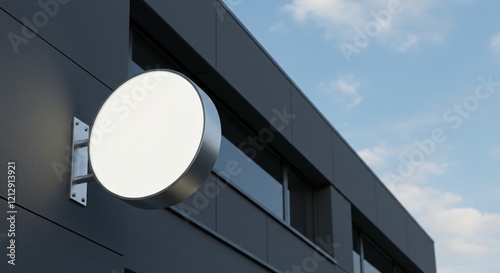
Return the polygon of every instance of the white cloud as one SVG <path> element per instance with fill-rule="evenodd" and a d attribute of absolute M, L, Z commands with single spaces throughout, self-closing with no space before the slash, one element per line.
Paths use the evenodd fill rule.
<path fill-rule="evenodd" d="M 466 206 L 466 200 L 460 195 L 453 192 L 440 190 L 434 187 L 429 183 L 423 184 L 414 179 L 408 179 L 400 182 L 384 179 L 381 174 L 388 172 L 396 172 L 397 157 L 411 149 L 412 145 L 396 148 L 383 144 L 361 150 L 357 153 L 366 161 L 382 179 L 388 188 L 419 222 L 435 241 L 435 245 L 438 264 L 438 272 L 457 273 L 479 272 L 483 273 L 490 272 L 500 272 L 500 265 L 496 266 L 486 262 L 496 259 L 500 254 L 500 215 L 481 211 L 478 209 Z M 444 163 L 433 162 L 428 159 L 413 176 L 418 176 L 430 178 L 436 178 L 446 172 L 448 164 Z"/>
<path fill-rule="evenodd" d="M 489 45 L 492 52 L 496 54 L 500 54 L 500 34 L 496 34 L 491 37 L 490 38 Z"/>
<path fill-rule="evenodd" d="M 272 32 L 284 32 L 288 30 L 288 28 L 284 21 L 279 21 L 274 24 L 270 26 L 269 30 Z"/>
<path fill-rule="evenodd" d="M 500 146 L 496 146 L 492 148 L 491 151 L 491 156 L 494 157 L 500 157 Z"/>
<path fill-rule="evenodd" d="M 376 173 L 383 174 L 379 177 L 386 182 L 390 181 L 399 182 L 408 182 L 421 184 L 428 183 L 432 177 L 444 174 L 448 167 L 448 163 L 438 161 L 435 159 L 431 159 L 432 154 L 428 155 L 421 153 L 425 156 L 422 161 L 414 162 L 410 160 L 410 156 L 413 152 L 422 150 L 416 145 L 408 145 L 397 147 L 390 147 L 384 144 L 381 144 L 376 146 L 358 151 L 358 154 Z M 391 177 L 391 175 L 395 175 L 397 177 Z M 403 173 L 399 170 L 404 170 Z"/>
<path fill-rule="evenodd" d="M 404 117 L 396 121 L 392 121 L 386 125 L 387 129 L 399 134 L 410 133 L 415 133 L 416 129 L 421 130 L 424 128 L 431 129 L 435 128 L 442 123 L 442 113 L 433 111 L 430 109 L 425 113 L 410 117 Z"/>
<path fill-rule="evenodd" d="M 419 171 L 430 174 L 431 175 L 439 175 L 444 174 L 448 166 L 448 164 L 446 163 L 440 163 L 428 161 L 426 161 L 418 167 Z"/>
<path fill-rule="evenodd" d="M 433 234 L 436 238 L 436 244 L 441 255 L 451 257 L 460 258 L 465 258 L 469 260 L 481 260 L 490 256 L 494 256 L 499 254 L 500 244 L 500 215 L 482 212 L 477 209 L 463 206 L 448 207 L 450 208 L 437 207 L 433 210 L 426 213 L 419 217 L 423 226 Z"/>
<path fill-rule="evenodd" d="M 464 199 L 462 196 L 452 192 L 440 190 L 429 186 L 423 186 L 408 182 L 402 183 L 391 183 L 387 185 L 390 190 L 402 203 L 418 220 L 435 241 L 438 258 L 442 258 L 441 263 L 446 264 L 448 259 L 459 259 L 476 260 L 491 256 L 498 255 L 500 247 L 500 215 L 490 213 L 482 212 L 474 208 L 464 206 Z"/>
<path fill-rule="evenodd" d="M 438 272 L 441 273 L 458 273 L 457 271 L 452 268 L 448 267 L 443 267 L 445 268 L 439 268 Z"/>
<path fill-rule="evenodd" d="M 416 47 L 418 41 L 418 37 L 416 35 L 412 34 L 408 34 L 407 33 L 406 38 L 396 49 L 397 52 L 405 52 L 412 48 Z"/>
<path fill-rule="evenodd" d="M 335 102 L 340 103 L 347 108 L 351 108 L 358 105 L 362 102 L 363 97 L 359 94 L 358 90 L 360 85 L 359 81 L 355 80 L 352 75 L 342 75 L 337 79 L 333 81 L 326 83 L 324 82 L 320 84 L 320 90 L 324 93 L 328 95 L 332 96 Z"/>
<path fill-rule="evenodd" d="M 290 12 L 296 20 L 303 23 L 310 19 L 315 21 L 319 25 L 327 29 L 331 27 L 343 26 L 348 27 L 359 25 L 365 22 L 362 15 L 366 7 L 360 1 L 332 0 L 320 0 L 316 1 L 300 0 L 294 0 L 291 4 L 285 5 L 284 10 Z"/>
<path fill-rule="evenodd" d="M 370 149 L 364 149 L 357 152 L 358 154 L 370 167 L 378 169 L 385 168 L 387 167 L 389 163 L 387 159 L 385 158 L 393 152 L 389 150 L 387 146 L 383 145 L 379 145 L 374 147 Z"/>
<path fill-rule="evenodd" d="M 352 42 L 357 30 L 365 31 L 371 23 L 378 23 L 380 30 L 375 37 L 380 43 L 388 46 L 399 52 L 405 52 L 421 43 L 439 43 L 443 41 L 450 28 L 450 23 L 435 11 L 442 7 L 439 1 L 423 0 L 416 1 L 404 0 L 362 0 L 358 1 L 346 0 L 292 0 L 292 2 L 284 6 L 283 10 L 290 14 L 298 22 L 303 24 L 310 22 L 325 30 L 325 38 L 330 39 L 335 39 L 341 42 Z"/>

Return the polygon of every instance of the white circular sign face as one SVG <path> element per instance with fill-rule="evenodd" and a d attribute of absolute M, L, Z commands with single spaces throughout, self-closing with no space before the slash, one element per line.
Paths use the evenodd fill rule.
<path fill-rule="evenodd" d="M 207 95 L 189 79 L 178 72 L 167 70 L 156 70 L 140 74 L 127 81 L 114 91 L 101 108 L 94 122 L 91 132 L 89 146 L 89 157 L 96 180 L 107 190 L 114 195 L 138 207 L 154 209 L 167 207 L 181 201 L 189 196 L 201 185 L 213 166 L 219 150 L 221 134 L 219 117 L 213 103 Z"/>

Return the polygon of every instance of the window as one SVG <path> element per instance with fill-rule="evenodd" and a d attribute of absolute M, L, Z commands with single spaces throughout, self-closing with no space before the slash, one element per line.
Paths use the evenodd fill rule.
<path fill-rule="evenodd" d="M 395 273 L 405 273 L 403 270 L 396 266 L 395 271 Z"/>
<path fill-rule="evenodd" d="M 223 133 L 220 153 L 215 165 L 214 170 L 224 179 L 236 186 L 261 205 L 280 219 L 284 221 L 312 241 L 315 241 L 316 231 L 314 189 L 295 171 L 286 166 L 282 159 L 263 143 L 248 129 L 244 126 L 222 108 L 218 111 L 221 118 Z"/>
<path fill-rule="evenodd" d="M 359 234 L 357 230 L 353 230 L 353 263 L 354 273 L 360 273 L 362 272 L 362 268 L 361 245 Z"/>
<path fill-rule="evenodd" d="M 253 137 L 245 133 L 245 129 L 240 126 L 225 113 L 219 110 L 223 131 L 223 135 L 220 152 L 214 167 L 214 170 L 223 178 L 229 182 L 231 182 L 258 202 L 280 219 L 284 219 L 283 196 L 282 174 L 280 160 L 268 150 L 264 149 L 259 151 L 250 145 L 248 139 Z M 243 152 L 247 149 L 247 153 Z"/>
<path fill-rule="evenodd" d="M 144 35 L 141 31 L 132 28 L 131 33 L 131 37 L 132 49 L 131 60 L 129 63 L 129 76 L 133 76 L 142 72 L 145 70 L 157 68 L 163 68 L 175 70 L 179 71 L 180 67 L 175 61 L 167 55 Z"/>
<path fill-rule="evenodd" d="M 362 241 L 363 245 L 363 265 L 364 273 L 393 273 L 392 264 L 391 260 L 376 246 L 367 238 L 365 236 Z"/>
<path fill-rule="evenodd" d="M 288 168 L 286 172 L 288 187 L 287 191 L 289 202 L 289 222 L 291 226 L 313 241 L 315 240 L 315 212 L 314 193 L 312 188 L 295 172 Z"/>
<path fill-rule="evenodd" d="M 367 236 L 362 233 L 355 227 L 353 230 L 353 261 L 354 273 L 403 273 L 403 271 L 395 264 L 394 260 L 385 253 L 371 240 Z"/>
<path fill-rule="evenodd" d="M 221 119 L 222 133 L 221 149 L 213 170 L 217 175 L 238 189 L 266 210 L 314 242 L 316 230 L 314 190 L 299 173 L 287 166 L 286 161 L 276 153 L 262 141 L 258 137 L 233 111 L 237 111 L 237 109 L 226 107 L 215 98 L 212 98 L 218 110 Z M 176 70 L 189 75 L 189 68 L 182 67 L 168 52 L 159 46 L 139 29 L 133 26 L 131 30 L 131 38 L 132 52 L 129 64 L 129 76 L 131 77 L 149 69 L 164 68 Z M 205 90 L 209 95 L 211 90 Z M 196 78 L 191 79 L 197 83 Z"/>
<path fill-rule="evenodd" d="M 219 109 L 224 136 L 221 145 L 221 149 L 214 170 L 222 177 L 236 186 L 261 205 L 280 219 L 284 221 L 309 239 L 315 242 L 315 214 L 314 191 L 297 172 L 288 167 L 285 167 L 283 161 L 263 143 L 249 130 L 223 109 Z"/>

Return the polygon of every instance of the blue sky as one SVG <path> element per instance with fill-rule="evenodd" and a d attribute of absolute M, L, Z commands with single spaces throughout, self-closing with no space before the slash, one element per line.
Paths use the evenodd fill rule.
<path fill-rule="evenodd" d="M 379 0 L 225 0 L 227 5 L 330 122 L 344 137 L 436 241 L 438 273 L 500 272 L 500 138 L 500 20 L 498 16 L 500 1 L 458 0 L 443 1 Z"/>

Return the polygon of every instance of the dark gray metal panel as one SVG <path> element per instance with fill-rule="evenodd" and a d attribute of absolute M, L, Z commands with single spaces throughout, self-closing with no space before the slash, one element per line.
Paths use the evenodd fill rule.
<path fill-rule="evenodd" d="M 362 214 L 356 207 L 352 206 L 351 208 L 353 221 L 356 225 L 363 233 L 365 235 L 375 242 L 381 249 L 395 260 L 401 265 L 409 272 L 422 272 L 415 264 L 411 259 L 408 253 L 405 253 L 389 239 L 390 234 L 386 234 L 377 226 Z M 406 224 L 401 228 L 406 230 Z"/>
<path fill-rule="evenodd" d="M 22 54 L 12 53 L 8 39 L 0 39 L 0 74 L 2 78 L 0 82 L 2 118 L 0 118 L 0 161 L 5 163 L 9 160 L 16 161 L 18 170 L 17 197 L 20 204 L 45 217 L 119 252 L 123 247 L 122 215 L 121 210 L 126 204 L 112 197 L 96 184 L 89 185 L 88 207 L 84 207 L 69 199 L 69 159 L 73 116 L 77 116 L 87 123 L 91 122 L 110 90 L 97 81 L 46 43 L 38 38 L 33 38 L 23 48 Z M 21 28 L 19 23 L 0 10 L 0 36 L 5 38 L 9 31 Z M 5 176 L 0 177 L 0 196 L 7 194 Z"/>
<path fill-rule="evenodd" d="M 172 207 L 173 208 L 186 215 L 190 218 L 192 218 L 200 222 L 206 226 L 214 230 L 216 229 L 216 197 L 219 191 L 216 179 L 213 175 L 209 175 L 202 186 L 192 195 L 188 198 L 182 202 Z"/>
<path fill-rule="evenodd" d="M 257 132 L 258 132 L 264 128 L 272 128 L 268 120 L 259 114 L 251 104 L 240 94 L 217 72 L 210 72 L 208 73 L 200 73 L 195 75 L 195 79 L 199 80 L 198 84 L 204 88 L 204 90 L 209 91 L 212 98 L 223 104 L 230 106 L 236 106 L 231 110 L 235 111 L 239 118 L 243 120 L 252 128 Z M 290 150 L 291 144 L 281 133 L 274 133 L 273 139 L 271 140 L 270 144 L 278 150 Z M 216 104 L 217 107 L 220 104 Z"/>
<path fill-rule="evenodd" d="M 252 273 L 266 272 L 266 270 L 218 240 L 193 225 L 189 221 L 185 221 L 168 210 L 143 210 L 130 207 L 126 212 L 128 219 L 126 224 L 127 234 L 123 237 L 127 244 L 125 255 L 125 266 L 130 268 L 139 273 L 144 272 L 158 273 L 169 272 L 212 272 L 231 273 L 235 272 Z"/>
<path fill-rule="evenodd" d="M 293 114 L 296 115 L 292 122 L 293 136 L 293 144 L 325 177 L 331 181 L 333 181 L 333 164 L 332 147 L 331 128 L 316 110 L 302 94 L 294 87 L 292 87 L 292 104 Z"/>
<path fill-rule="evenodd" d="M 408 234 L 408 253 L 410 258 L 423 272 L 428 273 L 436 273 L 436 264 L 434 248 L 434 243 L 431 239 L 411 216 L 407 214 L 407 220 L 406 222 Z"/>
<path fill-rule="evenodd" d="M 408 242 L 407 237 L 408 235 L 406 227 L 406 218 L 408 214 L 401 205 L 382 183 L 377 183 L 377 207 L 378 227 L 400 250 L 407 254 L 408 252 Z"/>
<path fill-rule="evenodd" d="M 222 182 L 217 182 L 221 190 L 217 196 L 217 232 L 263 260 L 267 260 L 267 251 L 266 214 L 254 204 L 230 187 Z"/>
<path fill-rule="evenodd" d="M 337 266 L 336 269 L 336 271 L 334 272 L 339 273 L 351 273 L 354 271 L 350 270 L 352 271 L 347 271 L 342 268 L 339 266 Z"/>
<path fill-rule="evenodd" d="M 287 273 L 292 272 L 301 272 L 330 273 L 335 272 L 336 266 L 329 260 L 328 260 L 318 253 L 301 239 L 275 220 L 268 216 L 268 241 L 269 247 L 268 262 L 273 266 L 282 271 Z"/>
<path fill-rule="evenodd" d="M 337 261 L 339 266 L 345 269 L 349 272 L 353 272 L 353 243 L 351 209 L 351 204 L 336 190 L 330 186 L 332 203 L 333 227 L 334 257 Z"/>
<path fill-rule="evenodd" d="M 18 206 L 17 210 L 15 226 L 15 237 L 7 237 L 8 223 L 4 218 L 0 223 L 0 239 L 2 247 L 2 261 L 0 264 L 0 272 L 78 272 L 82 273 L 93 272 L 121 272 L 123 265 L 123 257 L 65 228 L 51 222 Z M 15 245 L 16 255 L 15 259 L 16 265 L 12 266 L 7 263 L 6 248 L 10 243 L 10 239 L 15 239 Z M 7 208 L 7 203 L 4 199 L 0 199 L 0 204 L 2 208 Z"/>
<path fill-rule="evenodd" d="M 216 1 L 182 0 L 172 0 L 168 1 L 156 0 L 145 0 L 158 14 L 163 19 L 205 59 L 210 64 L 215 68 L 216 36 Z"/>
<path fill-rule="evenodd" d="M 331 133 L 333 141 L 334 173 L 334 184 L 347 199 L 355 206 L 371 221 L 377 225 L 376 183 L 380 183 L 377 179 L 350 147 L 342 140 L 336 132 Z"/>
<path fill-rule="evenodd" d="M 316 220 L 317 240 L 323 243 L 318 244 L 320 247 L 332 256 L 334 256 L 333 233 L 333 222 L 338 219 L 333 219 L 333 215 L 332 208 L 333 210 L 332 202 L 331 185 L 328 185 L 314 191 L 314 195 L 316 206 Z"/>
<path fill-rule="evenodd" d="M 217 58 L 216 67 L 218 72 L 242 95 L 270 122 L 275 125 L 276 129 L 289 140 L 291 140 L 291 124 L 290 120 L 283 116 L 283 112 L 291 113 L 290 82 L 261 48 L 233 17 L 229 13 L 225 13 L 224 20 L 217 20 Z M 219 12 L 228 12 L 223 10 Z"/>
<path fill-rule="evenodd" d="M 111 1 L 103 1 L 98 3 L 91 1 L 49 0 L 45 1 L 1 1 L 0 6 L 13 16 L 27 25 L 39 35 L 48 42 L 109 86 L 114 89 L 127 78 L 129 46 L 129 5 L 128 1 L 115 0 Z M 28 38 L 28 44 L 20 44 L 18 54 L 22 55 L 34 38 Z M 21 25 L 11 31 L 24 37 Z M 47 8 L 39 3 L 52 3 Z M 13 47 L 9 47 L 8 52 L 14 53 Z M 48 18 L 44 22 L 43 18 Z"/>

